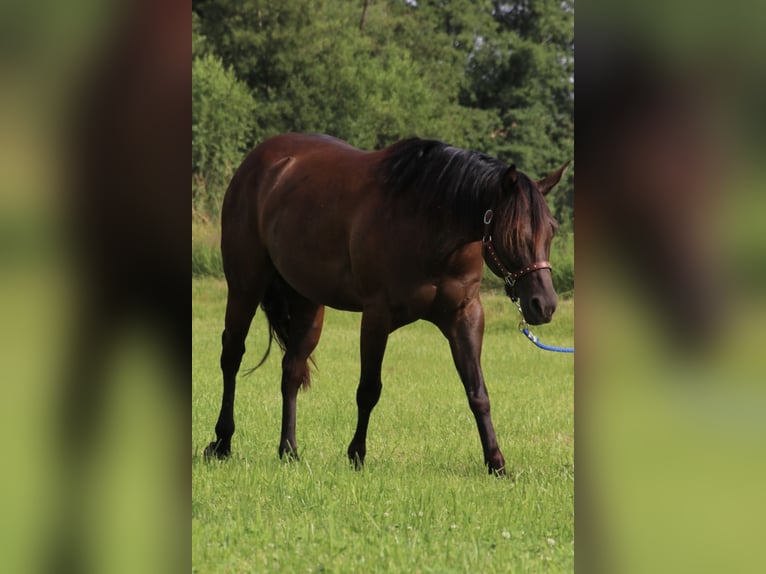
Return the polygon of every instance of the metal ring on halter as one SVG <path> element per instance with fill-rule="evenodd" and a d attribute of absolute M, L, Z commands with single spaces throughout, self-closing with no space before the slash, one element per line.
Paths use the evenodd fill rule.
<path fill-rule="evenodd" d="M 521 320 L 518 325 L 519 331 L 523 333 L 526 328 L 528 328 L 528 323 L 525 321 L 527 320 Z"/>
<path fill-rule="evenodd" d="M 492 220 L 493 216 L 493 212 L 490 208 L 485 212 L 484 216 L 484 220 L 483 221 L 485 225 L 488 225 Z"/>

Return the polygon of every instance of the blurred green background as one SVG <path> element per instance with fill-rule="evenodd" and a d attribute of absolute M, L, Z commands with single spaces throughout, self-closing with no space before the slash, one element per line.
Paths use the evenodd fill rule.
<path fill-rule="evenodd" d="M 577 94 L 592 93 L 593 70 L 620 49 L 648 68 L 623 70 L 625 76 L 650 77 L 669 90 L 661 94 L 683 113 L 685 104 L 705 140 L 697 149 L 716 150 L 712 155 L 689 157 L 689 148 L 648 141 L 668 156 L 660 157 L 647 145 L 646 156 L 633 157 L 640 180 L 650 186 L 635 191 L 636 218 L 621 220 L 624 227 L 642 222 L 632 243 L 619 243 L 613 234 L 593 229 L 588 206 L 622 190 L 605 186 L 586 198 L 586 183 L 579 181 L 584 208 L 576 201 L 578 266 L 576 396 L 576 570 L 584 572 L 761 572 L 766 566 L 760 540 L 766 503 L 762 488 L 766 461 L 766 358 L 763 352 L 763 326 L 766 319 L 766 230 L 763 226 L 766 136 L 763 108 L 766 80 L 761 41 L 766 10 L 758 3 L 736 1 L 724 6 L 713 2 L 619 3 L 597 2 L 578 6 L 576 30 L 577 46 L 598 45 L 605 49 L 578 52 Z M 651 217 L 673 224 L 687 242 L 664 245 L 680 267 L 691 250 L 708 272 L 686 286 L 686 298 L 706 301 L 691 320 L 712 329 L 703 333 L 677 323 L 678 319 L 664 304 L 670 295 L 634 256 L 645 251 L 640 232 L 652 235 Z M 646 111 L 661 107 L 653 90 L 639 83 L 624 98 L 637 108 L 638 126 L 627 121 L 614 130 L 642 134 L 653 133 Z M 576 157 L 592 157 L 599 144 L 579 136 L 599 121 L 597 110 L 588 117 L 578 114 Z M 676 165 L 693 167 L 672 186 L 657 185 L 658 195 L 640 173 L 671 173 Z M 671 167 L 663 172 L 655 162 Z"/>

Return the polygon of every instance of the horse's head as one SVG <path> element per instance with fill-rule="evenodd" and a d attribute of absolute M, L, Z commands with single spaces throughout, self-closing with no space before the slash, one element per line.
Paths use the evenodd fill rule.
<path fill-rule="evenodd" d="M 518 298 L 525 320 L 534 325 L 550 322 L 557 305 L 557 296 L 553 286 L 549 260 L 551 242 L 558 226 L 549 209 L 544 197 L 559 181 L 568 167 L 568 163 L 541 180 L 534 181 L 513 166 L 509 167 L 503 176 L 501 195 L 495 208 L 495 213 L 485 218 L 485 260 L 492 271 L 506 280 L 506 291 L 512 299 Z"/>

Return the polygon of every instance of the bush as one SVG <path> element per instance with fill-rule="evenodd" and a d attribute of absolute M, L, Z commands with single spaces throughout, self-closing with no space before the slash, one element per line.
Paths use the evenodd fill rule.
<path fill-rule="evenodd" d="M 226 69 L 217 57 L 207 54 L 193 59 L 192 66 L 192 204 L 194 210 L 215 216 L 219 211 L 223 194 L 234 171 L 247 151 L 247 144 L 254 125 L 255 102 L 246 85 L 238 80 L 231 69 Z"/>
<path fill-rule="evenodd" d="M 568 233 L 557 236 L 554 240 L 551 249 L 551 260 L 554 287 L 561 298 L 570 298 L 574 296 L 574 282 L 575 278 L 574 267 L 574 233 Z"/>

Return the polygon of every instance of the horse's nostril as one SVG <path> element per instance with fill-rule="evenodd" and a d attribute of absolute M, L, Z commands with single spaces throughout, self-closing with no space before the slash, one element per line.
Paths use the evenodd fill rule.
<path fill-rule="evenodd" d="M 535 296 L 530 299 L 530 311 L 535 315 L 543 322 L 547 322 L 551 320 L 553 314 L 556 308 L 556 302 L 547 301 L 544 297 Z"/>

